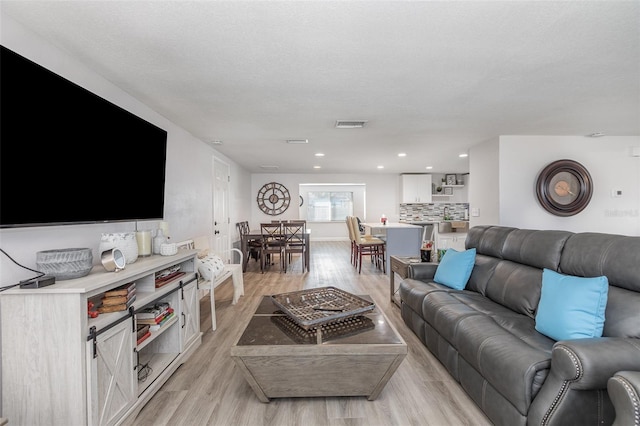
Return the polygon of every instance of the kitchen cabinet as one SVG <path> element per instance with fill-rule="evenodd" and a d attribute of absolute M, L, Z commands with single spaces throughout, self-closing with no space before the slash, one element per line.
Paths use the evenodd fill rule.
<path fill-rule="evenodd" d="M 402 175 L 402 203 L 432 203 L 432 196 L 432 180 L 430 174 L 406 174 Z"/>
<path fill-rule="evenodd" d="M 451 233 L 441 233 L 437 234 L 436 241 L 436 246 L 437 250 L 447 249 L 452 248 L 458 251 L 465 251 L 465 243 L 467 235 L 466 233 L 453 232 Z"/>

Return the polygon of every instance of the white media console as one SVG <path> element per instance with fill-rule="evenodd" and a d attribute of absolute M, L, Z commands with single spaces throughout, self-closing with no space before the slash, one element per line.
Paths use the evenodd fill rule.
<path fill-rule="evenodd" d="M 0 293 L 0 320 L 2 335 L 2 415 L 12 425 L 106 425 L 123 424 L 132 421 L 144 405 L 201 343 L 199 305 L 194 250 L 180 250 L 177 255 L 142 258 L 118 272 L 108 272 L 101 266 L 96 266 L 89 275 L 76 279 L 60 281 L 53 285 L 36 289 L 13 289 Z M 88 302 L 106 292 L 132 282 L 136 283 L 136 298 L 129 310 L 103 314 L 91 319 L 87 313 Z M 160 302 L 168 302 L 174 310 L 174 318 L 139 344 L 136 335 L 136 312 Z M 156 288 L 156 274 L 176 266 L 184 274 Z"/>

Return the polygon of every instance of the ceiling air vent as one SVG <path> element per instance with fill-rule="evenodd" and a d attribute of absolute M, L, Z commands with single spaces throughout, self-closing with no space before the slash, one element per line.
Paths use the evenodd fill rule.
<path fill-rule="evenodd" d="M 280 167 L 276 165 L 261 165 L 260 168 L 264 170 L 276 170 Z"/>
<path fill-rule="evenodd" d="M 360 128 L 364 127 L 365 123 L 367 123 L 367 120 L 338 120 L 337 119 L 335 128 Z"/>

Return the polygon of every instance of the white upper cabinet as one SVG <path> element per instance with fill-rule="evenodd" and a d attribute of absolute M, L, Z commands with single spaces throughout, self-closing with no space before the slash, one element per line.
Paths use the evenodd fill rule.
<path fill-rule="evenodd" d="M 432 179 L 430 174 L 401 174 L 402 182 L 402 203 L 430 203 L 432 200 L 431 196 L 432 190 Z"/>

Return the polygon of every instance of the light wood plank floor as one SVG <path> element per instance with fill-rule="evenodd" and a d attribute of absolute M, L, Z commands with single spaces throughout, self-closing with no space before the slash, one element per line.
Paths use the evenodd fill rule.
<path fill-rule="evenodd" d="M 229 281 L 216 289 L 217 330 L 212 333 L 208 295 L 201 300 L 201 326 L 203 333 L 203 343 L 187 362 L 183 364 L 142 410 L 134 422 L 135 426 L 158 425 L 195 425 L 304 426 L 325 425 L 329 426 L 386 425 L 465 425 L 482 426 L 491 424 L 439 362 L 403 323 L 399 308 L 389 301 L 389 277 L 369 264 L 363 264 L 361 275 L 349 264 L 349 242 L 311 242 L 311 271 L 302 274 L 299 255 L 287 273 L 279 273 L 277 264 L 264 274 L 260 273 L 259 264 L 252 260 L 244 277 L 245 294 L 235 306 L 231 304 L 232 286 Z M 408 344 L 408 355 L 375 401 L 369 401 L 364 397 L 288 398 L 274 399 L 269 403 L 260 403 L 229 355 L 230 348 L 239 337 L 262 296 L 330 285 L 358 294 L 370 294 L 378 307 L 382 309 Z"/>

